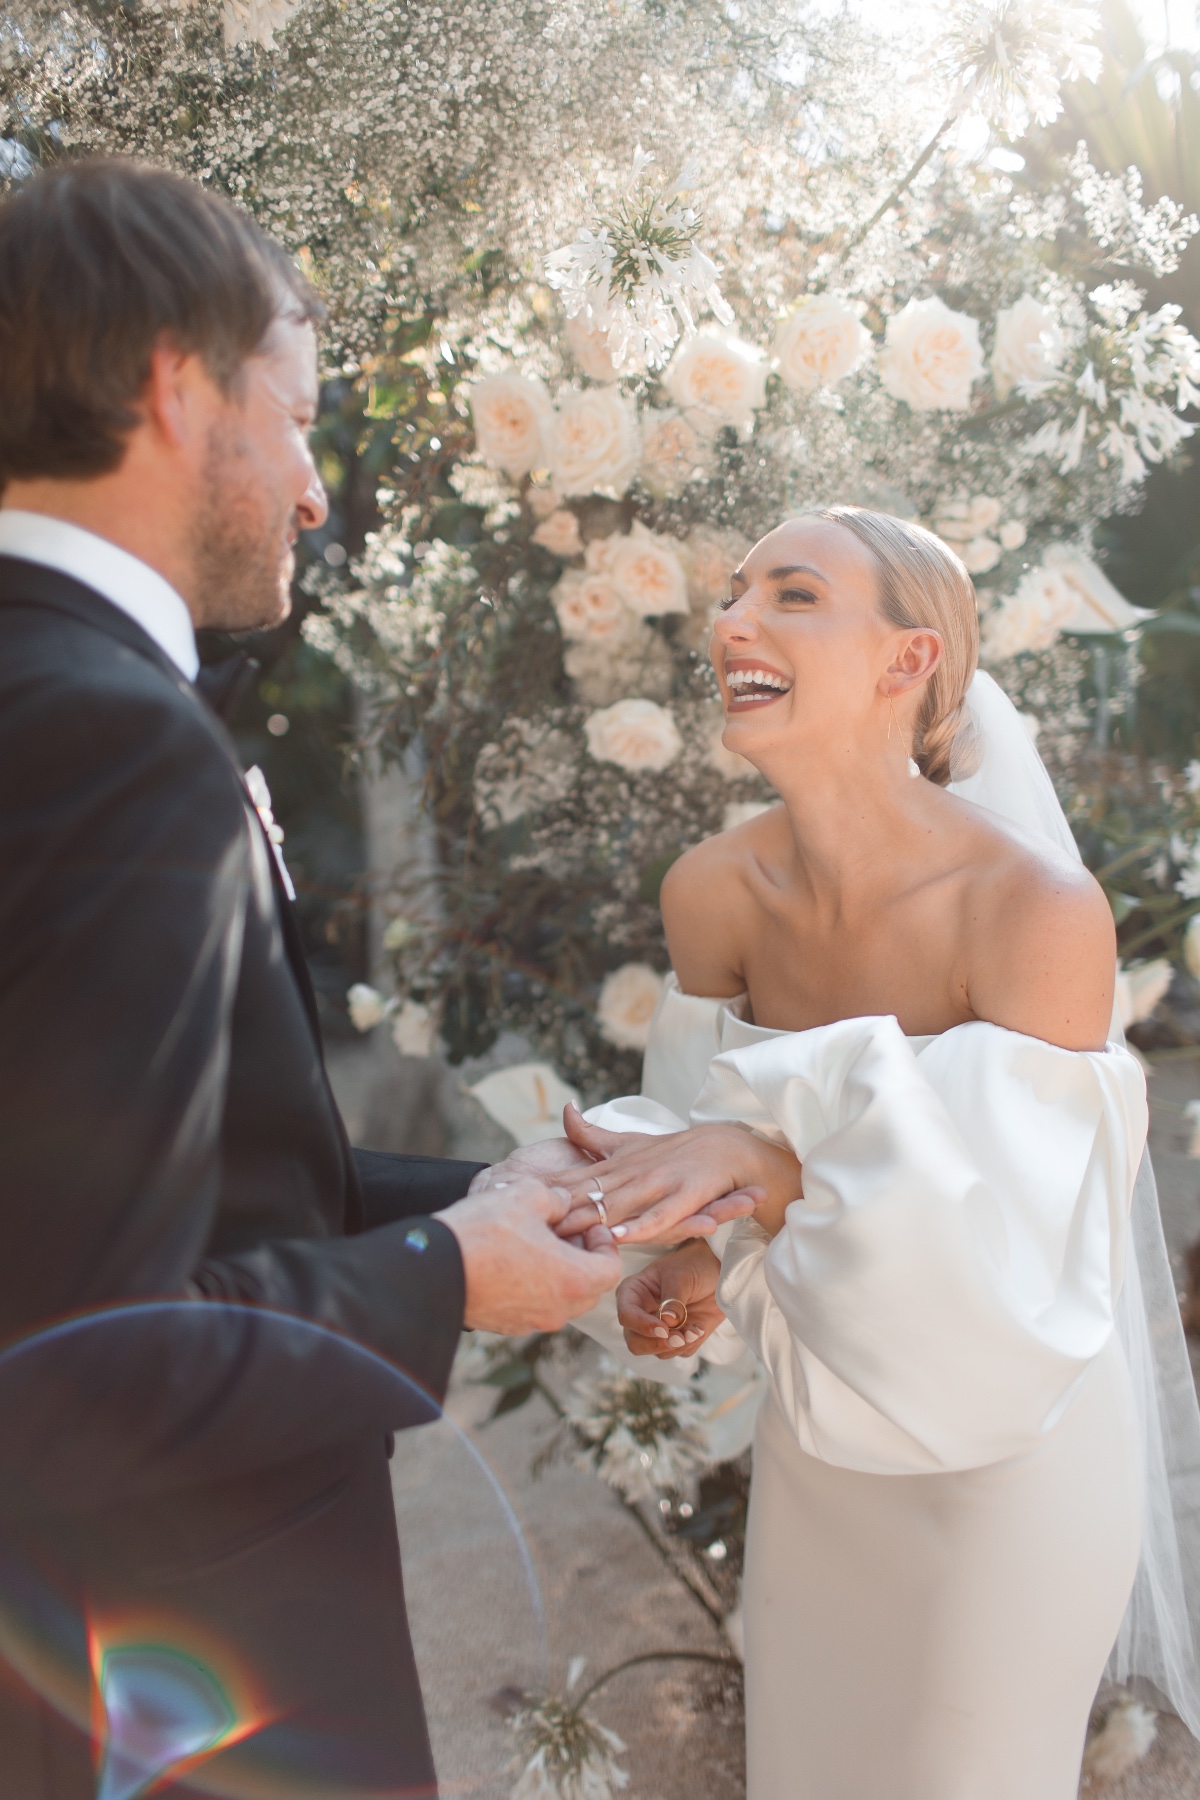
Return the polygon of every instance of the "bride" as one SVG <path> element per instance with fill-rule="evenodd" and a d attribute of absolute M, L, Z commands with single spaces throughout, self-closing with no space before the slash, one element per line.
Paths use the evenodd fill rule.
<path fill-rule="evenodd" d="M 1118 1635 L 1137 1637 L 1117 1673 L 1126 1676 L 1153 1635 L 1174 1637 L 1148 1668 L 1161 1687 L 1196 1676 L 1175 1539 L 1155 1492 L 1157 1559 L 1139 1625 L 1128 1624 L 1147 1497 L 1167 1482 L 1144 1313 L 1114 1330 L 1130 1256 L 1130 1209 L 1148 1127 L 1144 1078 L 1137 1060 L 1110 1036 L 1116 943 L 1106 898 L 1079 861 L 1048 780 L 1013 707 L 977 667 L 976 604 L 967 571 L 934 535 L 886 515 L 840 506 L 775 529 L 745 559 L 714 630 L 712 654 L 726 710 L 725 744 L 765 774 L 782 803 L 683 855 L 662 886 L 663 917 L 675 975 L 653 1026 L 641 1096 L 567 1118 L 570 1139 L 590 1160 L 554 1174 L 578 1202 L 562 1230 L 607 1224 L 625 1247 L 676 1245 L 633 1268 L 616 1300 L 630 1351 L 663 1359 L 755 1351 L 770 1377 L 755 1444 L 744 1588 L 749 1800 L 1074 1800 L 1090 1706 Z M 741 1211 L 720 1255 L 704 1240 Z"/>

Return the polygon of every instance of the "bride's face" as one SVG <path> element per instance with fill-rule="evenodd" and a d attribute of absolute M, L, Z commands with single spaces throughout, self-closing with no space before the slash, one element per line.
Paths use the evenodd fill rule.
<path fill-rule="evenodd" d="M 851 532 L 829 521 L 788 522 L 761 539 L 732 577 L 731 597 L 716 618 L 710 650 L 726 711 L 725 745 L 761 767 L 776 747 L 793 755 L 804 744 L 822 753 L 873 746 L 893 683 L 888 676 L 910 635 L 884 619 L 879 610 L 878 574 L 871 554 Z M 897 690 L 896 707 L 905 705 Z"/>

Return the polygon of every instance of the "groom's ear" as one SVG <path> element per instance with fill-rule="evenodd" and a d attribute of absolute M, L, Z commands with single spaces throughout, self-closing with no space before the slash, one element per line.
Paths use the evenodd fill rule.
<path fill-rule="evenodd" d="M 921 628 L 907 633 L 899 646 L 887 670 L 888 692 L 893 698 L 907 692 L 928 680 L 940 662 L 943 652 L 943 640 L 936 630 Z"/>

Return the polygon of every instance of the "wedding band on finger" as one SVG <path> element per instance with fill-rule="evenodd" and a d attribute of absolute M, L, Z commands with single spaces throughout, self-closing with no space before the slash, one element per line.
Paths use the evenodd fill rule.
<path fill-rule="evenodd" d="M 607 1210 L 602 1188 L 597 1180 L 586 1192 L 586 1196 L 595 1206 L 599 1215 L 600 1222 L 607 1227 L 608 1221 Z"/>
<path fill-rule="evenodd" d="M 657 1316 L 662 1323 L 677 1332 L 681 1330 L 686 1323 L 688 1316 L 687 1304 L 675 1297 L 662 1300 L 657 1310 Z"/>

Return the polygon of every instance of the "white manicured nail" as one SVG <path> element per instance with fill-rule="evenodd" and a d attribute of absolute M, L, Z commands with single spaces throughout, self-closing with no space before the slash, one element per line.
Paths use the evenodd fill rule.
<path fill-rule="evenodd" d="M 654 1328 L 654 1335 L 665 1340 L 669 1335 L 667 1328 L 660 1325 Z"/>
<path fill-rule="evenodd" d="M 616 1225 L 611 1228 L 612 1237 L 619 1239 L 624 1238 L 627 1234 L 628 1228 L 624 1225 Z"/>
<path fill-rule="evenodd" d="M 684 1337 L 678 1333 L 674 1333 L 667 1339 L 669 1347 L 682 1347 L 684 1343 Z"/>

